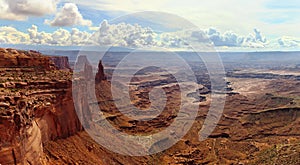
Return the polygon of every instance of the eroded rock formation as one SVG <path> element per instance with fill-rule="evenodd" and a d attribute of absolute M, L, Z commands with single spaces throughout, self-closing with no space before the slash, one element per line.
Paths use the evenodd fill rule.
<path fill-rule="evenodd" d="M 102 63 L 102 61 L 100 61 L 98 65 L 98 71 L 95 77 L 95 81 L 98 82 L 103 81 L 101 80 L 106 80 L 107 79 L 104 73 L 104 69 Z"/>
<path fill-rule="evenodd" d="M 9 49 L 0 49 L 0 56 L 4 57 L 0 59 L 0 72 L 1 76 L 0 83 L 0 164 L 43 164 L 47 161 L 44 154 L 42 144 L 50 140 L 54 140 L 60 138 L 66 138 L 82 130 L 82 128 L 74 108 L 74 104 L 72 96 L 72 80 L 71 82 L 72 73 L 68 70 L 60 70 L 59 68 L 68 67 L 67 62 L 62 56 L 62 64 L 57 67 L 49 57 L 41 55 L 40 53 L 32 51 L 24 51 Z M 57 56 L 56 61 L 60 61 Z"/>
<path fill-rule="evenodd" d="M 64 56 L 51 56 L 50 58 L 58 69 L 63 69 L 70 70 L 70 67 L 68 57 Z"/>
<path fill-rule="evenodd" d="M 10 68 L 14 68 L 12 67 L 19 68 L 26 68 L 28 67 L 37 69 L 41 71 L 42 70 L 49 70 L 55 68 L 55 66 L 50 60 L 49 61 L 50 57 L 44 56 L 40 53 L 36 51 L 30 50 L 31 51 L 26 51 L 11 49 L 5 49 L 1 48 L 0 53 L 0 66 L 6 68 L 4 67 Z"/>

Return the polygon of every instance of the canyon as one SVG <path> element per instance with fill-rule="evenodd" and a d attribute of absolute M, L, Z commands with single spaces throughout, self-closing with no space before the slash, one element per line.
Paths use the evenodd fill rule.
<path fill-rule="evenodd" d="M 198 135 L 209 110 L 211 99 L 211 89 L 207 75 L 203 74 L 196 75 L 198 84 L 186 83 L 186 87 L 197 85 L 198 90 L 185 93 L 186 97 L 182 97 L 180 87 L 172 75 L 153 67 L 147 68 L 137 73 L 131 80 L 130 84 L 119 84 L 115 85 L 111 83 L 111 71 L 105 70 L 105 66 L 113 66 L 105 61 L 99 61 L 95 67 L 86 56 L 78 57 L 76 72 L 72 71 L 67 57 L 59 56 L 47 56 L 35 51 L 28 51 L 0 48 L 0 164 L 142 164 L 300 164 L 300 156 L 300 97 L 300 84 L 298 75 L 281 75 L 273 71 L 261 73 L 257 71 L 253 73 L 246 69 L 242 72 L 231 70 L 227 72 L 226 82 L 226 102 L 222 116 L 213 133 L 205 141 L 199 141 Z M 101 121 L 95 120 L 99 114 L 93 107 L 100 108 L 106 120 L 114 126 L 117 130 L 131 135 L 136 134 L 144 135 L 158 132 L 167 128 L 178 115 L 181 100 L 185 101 L 193 100 L 193 104 L 197 104 L 200 109 L 192 109 L 198 112 L 195 120 L 191 128 L 186 135 L 170 148 L 162 152 L 146 156 L 128 156 L 115 153 L 98 144 L 87 129 L 94 125 L 101 124 Z M 115 104 L 115 100 L 122 100 L 121 95 L 114 98 L 112 94 L 112 90 L 118 93 L 125 93 L 124 89 L 129 88 L 129 93 L 126 99 L 130 100 L 132 105 L 149 114 L 156 113 L 148 110 L 151 105 L 149 93 L 158 86 L 166 95 L 166 105 L 160 115 L 150 121 L 140 121 L 132 119 L 121 113 Z M 90 95 L 89 91 L 95 91 L 96 99 L 94 103 L 89 100 Z M 106 139 L 116 146 L 121 144 L 117 138 Z M 122 108 L 129 110 L 130 106 L 121 102 Z M 95 83 L 94 90 L 90 86 L 90 82 Z"/>

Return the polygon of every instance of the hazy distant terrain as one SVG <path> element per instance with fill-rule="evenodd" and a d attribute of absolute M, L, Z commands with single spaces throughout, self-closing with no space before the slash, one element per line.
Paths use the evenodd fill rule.
<path fill-rule="evenodd" d="M 300 52 L 295 51 L 279 52 L 276 51 L 272 52 L 220 52 L 218 53 L 224 63 L 225 67 L 230 67 L 231 64 L 240 64 L 240 67 L 247 67 L 249 64 L 249 67 L 261 66 L 262 67 L 274 67 L 289 66 L 286 64 L 295 65 L 300 64 Z M 42 51 L 42 53 L 50 55 L 68 56 L 71 63 L 75 62 L 77 55 L 85 55 L 96 56 L 100 54 L 104 57 L 102 61 L 107 61 L 111 62 L 120 60 L 127 55 L 131 53 L 129 52 L 125 50 L 123 51 L 110 51 L 106 52 L 100 51 L 99 52 L 95 51 L 87 51 L 71 50 L 73 51 L 68 50 L 64 51 L 60 50 L 49 51 L 46 50 Z M 210 54 L 208 53 L 203 53 L 199 52 L 198 55 L 194 52 L 171 52 L 179 55 L 188 61 L 192 61 L 195 57 L 198 61 L 198 56 L 204 54 Z M 161 52 L 133 52 L 133 54 L 139 54 L 143 57 L 143 54 L 158 54 Z"/>

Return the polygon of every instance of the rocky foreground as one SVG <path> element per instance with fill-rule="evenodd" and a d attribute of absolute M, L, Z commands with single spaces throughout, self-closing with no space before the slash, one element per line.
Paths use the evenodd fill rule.
<path fill-rule="evenodd" d="M 77 132 L 83 130 L 80 124 L 74 109 L 74 105 L 72 97 L 72 73 L 68 66 L 68 61 L 63 57 L 48 57 L 34 51 L 23 51 L 11 49 L 1 49 L 0 52 L 1 59 L 0 64 L 0 119 L 0 159 L 1 164 L 38 164 L 47 162 L 43 149 L 43 143 L 60 138 L 65 138 L 75 134 Z"/>
<path fill-rule="evenodd" d="M 81 114 L 90 114 L 89 110 L 89 106 L 85 97 L 79 97 L 76 101 L 72 95 L 72 79 L 73 73 L 68 63 L 68 59 L 64 57 L 45 56 L 38 52 L 34 51 L 27 51 L 11 49 L 0 49 L 0 132 L 0 164 L 83 164 L 111 164 L 115 162 L 145 162 L 145 159 L 140 159 L 128 157 L 122 158 L 98 145 L 89 136 L 83 129 L 75 110 L 75 106 L 78 108 Z M 74 81 L 79 82 L 84 82 L 92 77 L 92 68 L 87 62 L 85 57 L 77 62 L 84 64 L 84 68 Z M 104 85 L 108 83 L 104 74 L 102 65 L 100 61 L 99 66 L 99 71 L 96 75 L 96 81 Z M 74 87 L 78 91 L 85 95 L 86 85 L 83 83 L 78 83 L 78 86 Z"/>
<path fill-rule="evenodd" d="M 49 57 L 34 51 L 25 51 L 10 49 L 0 49 L 0 164 L 149 164 L 300 164 L 300 97 L 300 82 L 296 79 L 279 78 L 281 77 L 264 79 L 264 77 L 253 78 L 245 75 L 241 77 L 233 76 L 228 81 L 228 87 L 234 91 L 228 94 L 223 116 L 213 134 L 205 141 L 199 142 L 198 133 L 201 128 L 209 107 L 210 97 L 210 91 L 202 86 L 198 91 L 200 96 L 198 115 L 194 124 L 188 134 L 172 147 L 164 152 L 144 157 L 133 157 L 120 155 L 112 152 L 97 144 L 84 130 L 78 118 L 77 113 L 82 114 L 79 116 L 93 121 L 93 112 L 88 110 L 96 103 L 89 103 L 85 97 L 73 97 L 72 85 L 78 84 L 75 89 L 84 96 L 88 88 L 84 82 L 88 82 L 92 77 L 92 68 L 84 57 L 80 60 L 84 69 L 76 77 L 75 83 L 71 83 L 73 74 L 68 65 L 68 60 L 64 57 Z M 167 94 L 167 105 L 163 113 L 155 119 L 147 122 L 142 122 L 130 119 L 119 112 L 114 104 L 110 89 L 111 85 L 104 73 L 102 64 L 100 62 L 96 76 L 96 88 L 97 104 L 105 114 L 107 120 L 119 130 L 131 134 L 145 134 L 161 130 L 169 126 L 177 115 L 178 104 L 180 90 L 177 85 L 166 85 L 166 81 L 173 83 L 171 78 L 160 81 L 145 82 L 148 78 L 135 78 L 132 84 L 141 87 L 131 86 L 130 96 L 133 104 L 146 112 L 150 103 L 148 93 L 154 87 L 161 86 Z M 113 90 L 122 92 L 121 84 Z M 187 95 L 198 95 L 194 92 Z"/>

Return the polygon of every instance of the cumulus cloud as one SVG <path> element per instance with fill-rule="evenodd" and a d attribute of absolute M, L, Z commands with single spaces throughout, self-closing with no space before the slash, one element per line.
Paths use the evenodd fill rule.
<path fill-rule="evenodd" d="M 185 45 L 185 41 L 177 34 L 173 33 L 163 33 L 162 35 L 161 33 L 160 39 L 161 37 L 161 41 L 159 43 L 160 46 L 162 47 L 179 48 L 180 48 L 184 46 Z"/>
<path fill-rule="evenodd" d="M 38 27 L 36 25 L 32 25 L 32 27 L 27 30 L 30 37 L 30 42 L 33 44 L 50 45 L 54 44 L 52 42 L 52 40 L 53 40 L 50 33 L 42 32 L 38 32 Z"/>
<path fill-rule="evenodd" d="M 77 6 L 73 3 L 66 3 L 55 16 L 55 17 L 52 21 L 50 20 L 45 20 L 46 25 L 47 24 L 49 24 L 52 26 L 60 26 L 58 27 L 67 26 L 81 25 L 84 26 L 91 26 L 92 24 L 93 23 L 89 20 L 84 19 L 80 12 L 79 11 Z"/>
<path fill-rule="evenodd" d="M 0 19 L 13 20 L 22 20 L 26 19 L 26 16 L 18 15 L 11 12 L 9 6 L 5 0 L 0 0 Z"/>
<path fill-rule="evenodd" d="M 26 15 L 41 16 L 47 14 L 54 13 L 56 10 L 56 6 L 58 2 L 58 0 L 42 0 L 44 1 L 38 0 L 7 0 L 11 12 L 21 15 Z"/>
<path fill-rule="evenodd" d="M 0 8 L 1 6 L 0 17 L 1 19 L 18 20 L 23 20 L 27 19 L 28 16 L 42 16 L 48 14 L 54 13 L 56 11 L 56 7 L 58 3 L 58 0 L 42 0 L 44 1 L 38 0 L 0 0 Z"/>
<path fill-rule="evenodd" d="M 278 44 L 282 47 L 300 47 L 300 38 L 297 38 L 285 36 L 283 37 L 278 39 Z"/>
<path fill-rule="evenodd" d="M 255 34 L 255 40 L 260 42 L 265 43 L 267 41 L 265 37 L 264 37 L 260 31 L 261 30 L 259 30 L 255 28 L 254 30 Z"/>
<path fill-rule="evenodd" d="M 239 35 L 231 31 L 227 31 L 224 33 L 223 34 L 221 33 L 217 30 L 213 28 L 211 28 L 207 30 L 206 33 L 211 41 L 213 42 L 215 46 L 237 47 L 242 47 L 259 48 L 264 47 L 268 44 L 267 41 L 267 40 L 258 29 L 254 29 L 254 34 L 250 34 L 246 37 L 241 35 Z"/>
<path fill-rule="evenodd" d="M 157 34 L 149 28 L 145 28 L 141 26 L 136 24 L 134 25 L 122 23 L 116 24 L 109 24 L 105 19 L 100 25 L 97 31 L 93 33 L 91 33 L 74 28 L 70 31 L 60 28 L 55 31 L 51 33 L 42 31 L 40 31 L 36 25 L 32 25 L 28 30 L 27 28 L 27 33 L 22 32 L 12 27 L 2 27 L 0 30 L 1 43 L 18 44 L 32 44 L 49 45 L 70 46 L 79 45 L 77 46 L 88 45 L 113 46 L 133 47 L 135 48 L 156 47 L 160 45 L 157 38 Z"/>
<path fill-rule="evenodd" d="M 72 28 L 71 30 L 60 28 L 52 32 L 48 32 L 40 31 L 36 25 L 33 25 L 24 32 L 20 31 L 13 27 L 6 26 L 0 27 L 0 44 L 27 44 L 44 45 L 67 46 L 85 46 L 89 45 L 108 46 L 115 46 L 135 48 L 147 48 L 160 49 L 160 48 L 185 50 L 190 48 L 190 46 L 197 46 L 203 44 L 207 46 L 224 49 L 237 48 L 275 48 L 284 47 L 291 48 L 300 47 L 300 39 L 289 37 L 282 37 L 275 41 L 271 40 L 270 43 L 258 29 L 254 29 L 253 32 L 246 36 L 240 35 L 230 31 L 222 33 L 215 28 L 211 28 L 203 30 L 194 30 L 180 31 L 169 33 L 156 33 L 150 28 L 141 26 L 137 24 L 132 25 L 132 24 L 121 23 L 115 24 L 110 24 L 105 20 L 92 32 L 82 31 L 76 28 Z"/>
<path fill-rule="evenodd" d="M 223 46 L 234 47 L 241 46 L 243 42 L 243 37 L 240 36 L 234 33 L 235 32 L 228 31 L 223 34 L 222 34 L 217 30 L 213 28 L 209 28 L 206 32 L 207 35 L 212 42 L 213 42 L 215 46 Z"/>
<path fill-rule="evenodd" d="M 155 39 L 157 34 L 154 32 L 149 28 L 145 28 L 141 26 L 136 24 L 134 25 L 122 23 L 116 24 L 109 24 L 105 19 L 100 25 L 100 27 L 96 32 L 94 36 L 90 39 L 92 40 L 99 45 L 106 46 L 115 46 L 136 47 L 149 47 L 156 46 L 156 39 Z"/>
<path fill-rule="evenodd" d="M 188 47 L 187 43 L 188 44 L 192 44 L 193 46 L 199 44 L 205 44 L 208 46 L 213 47 L 211 46 L 220 47 L 234 47 L 257 48 L 262 48 L 268 45 L 267 39 L 265 38 L 259 30 L 255 29 L 254 28 L 254 33 L 250 33 L 249 35 L 245 37 L 246 36 L 239 35 L 231 31 L 227 31 L 223 33 L 214 28 L 208 28 L 210 29 L 202 30 L 190 30 L 181 32 L 169 33 L 165 33 L 161 35 L 162 41 L 163 41 L 161 45 L 181 48 L 182 47 Z"/>
<path fill-rule="evenodd" d="M 168 33 L 162 33 L 160 36 L 160 46 L 161 46 L 165 48 L 186 49 L 189 49 L 193 47 L 194 46 L 212 46 L 212 44 L 203 30 L 182 30 L 184 31 L 180 31 Z"/>
<path fill-rule="evenodd" d="M 32 25 L 32 27 L 27 30 L 30 37 L 30 42 L 34 44 L 51 45 L 65 46 L 82 45 L 86 45 L 88 42 L 85 41 L 89 38 L 90 38 L 91 34 L 87 32 L 83 31 L 78 30 L 80 29 L 74 28 L 73 28 L 71 32 L 68 31 L 64 29 L 60 28 L 52 33 L 40 32 L 38 31 L 38 27 L 34 25 Z"/>
<path fill-rule="evenodd" d="M 80 31 L 79 29 L 75 28 L 73 28 L 71 32 L 70 40 L 71 40 L 72 45 L 83 45 L 92 44 L 89 42 L 89 38 L 90 38 L 92 34 L 89 33 L 85 31 Z"/>
<path fill-rule="evenodd" d="M 0 27 L 0 43 L 5 44 L 28 44 L 29 42 L 29 35 L 25 33 L 18 31 L 16 28 L 7 26 L 2 26 L 4 27 Z"/>
<path fill-rule="evenodd" d="M 37 26 L 36 25 L 32 25 L 28 30 L 27 28 L 27 33 L 22 32 L 13 27 L 6 26 L 2 27 L 0 27 L 0 44 L 24 44 L 45 45 L 66 46 L 75 46 L 88 45 L 92 43 L 86 41 L 91 37 L 91 34 L 85 31 L 80 31 L 80 30 L 76 28 L 72 28 L 71 33 L 67 30 L 60 28 L 55 31 L 51 33 L 48 33 L 43 31 L 39 31 Z"/>

